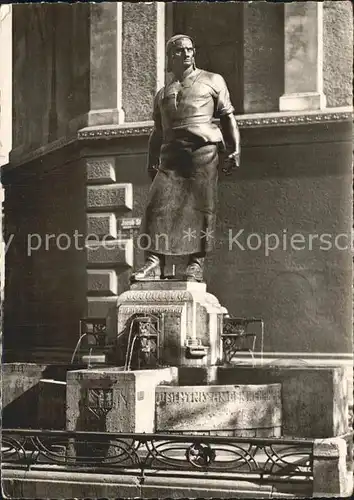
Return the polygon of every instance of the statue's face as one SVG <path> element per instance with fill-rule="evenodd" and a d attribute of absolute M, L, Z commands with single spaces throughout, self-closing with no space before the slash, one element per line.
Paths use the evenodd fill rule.
<path fill-rule="evenodd" d="M 187 38 L 177 39 L 171 51 L 171 67 L 172 71 L 184 71 L 194 65 L 195 61 L 195 50 L 193 44 L 191 40 Z"/>

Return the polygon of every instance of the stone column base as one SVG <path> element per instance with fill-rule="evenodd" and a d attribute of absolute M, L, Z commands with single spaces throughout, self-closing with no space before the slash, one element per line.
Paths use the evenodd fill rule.
<path fill-rule="evenodd" d="M 66 430 L 97 430 L 109 432 L 143 432 L 152 433 L 155 429 L 155 387 L 162 383 L 171 383 L 177 381 L 177 369 L 173 367 L 153 370 L 124 371 L 117 367 L 70 371 L 67 373 L 66 398 Z"/>
<path fill-rule="evenodd" d="M 134 332 L 131 323 L 132 319 L 138 315 L 152 315 L 160 318 L 160 323 L 157 346 L 159 364 L 174 366 L 208 366 L 215 365 L 221 360 L 222 352 L 221 338 L 223 314 L 225 310 L 219 303 L 216 297 L 206 291 L 206 284 L 183 281 L 163 280 L 162 281 L 140 282 L 133 284 L 130 290 L 120 295 L 118 299 L 118 310 L 117 314 L 118 322 L 117 352 L 124 353 L 127 360 L 132 345 Z"/>
<path fill-rule="evenodd" d="M 293 111 L 316 110 L 326 109 L 326 97 L 323 93 L 319 92 L 307 92 L 305 93 L 294 93 L 286 94 L 282 95 L 279 99 L 279 111 Z"/>
<path fill-rule="evenodd" d="M 349 432 L 348 419 L 348 386 L 344 367 L 296 367 L 282 366 L 244 367 L 243 366 L 222 366 L 218 367 L 216 378 L 219 385 L 266 384 L 280 383 L 282 387 L 282 406 L 283 410 L 282 425 L 283 436 L 289 438 L 294 437 L 326 439 L 332 436 L 339 437 Z"/>
<path fill-rule="evenodd" d="M 349 456 L 349 452 L 346 440 L 338 437 L 338 438 L 321 439 L 316 439 L 314 445 L 314 475 L 313 498 L 324 497 L 330 498 L 337 497 L 344 498 L 352 496 L 353 490 L 353 473 L 351 463 L 353 459 Z"/>

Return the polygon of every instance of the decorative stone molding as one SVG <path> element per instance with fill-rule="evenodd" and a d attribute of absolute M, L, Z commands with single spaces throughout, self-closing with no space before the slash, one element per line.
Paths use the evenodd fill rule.
<path fill-rule="evenodd" d="M 122 125 L 108 125 L 93 127 L 86 127 L 81 129 L 74 135 L 63 137 L 47 145 L 41 147 L 29 153 L 24 153 L 20 147 L 12 151 L 10 157 L 10 163 L 3 167 L 3 171 L 7 172 L 13 168 L 37 159 L 50 153 L 56 151 L 80 141 L 104 139 L 118 139 L 132 137 L 142 137 L 150 135 L 153 126 L 152 122 L 146 122 L 142 124 Z M 312 124 L 319 125 L 327 123 L 332 123 L 349 122 L 353 120 L 353 111 L 351 107 L 343 108 L 326 108 L 325 110 L 316 112 L 281 112 L 240 115 L 236 116 L 237 122 L 240 129 L 252 129 L 266 127 L 297 126 Z"/>
<path fill-rule="evenodd" d="M 89 129 L 84 129 L 78 132 L 78 140 L 85 139 L 110 138 L 118 137 L 141 136 L 149 135 L 151 133 L 153 124 L 142 127 L 138 127 L 133 125 L 130 127 L 123 127 L 115 126 L 109 127 L 107 126 L 103 128 L 97 127 Z"/>
<path fill-rule="evenodd" d="M 124 324 L 129 318 L 132 314 L 141 313 L 151 313 L 151 305 L 146 305 L 140 304 L 136 306 L 127 306 L 125 305 L 120 307 L 119 312 L 121 319 Z M 157 304 L 152 308 L 158 313 L 169 313 L 182 314 L 185 305 L 161 304 Z"/>
<path fill-rule="evenodd" d="M 144 303 L 149 302 L 154 304 L 161 302 L 166 304 L 170 303 L 190 301 L 194 299 L 190 292 L 186 291 L 182 291 L 160 290 L 150 291 L 130 290 L 121 295 L 118 300 L 118 306 L 122 303 L 130 301 L 136 303 Z"/>
<path fill-rule="evenodd" d="M 280 112 L 249 115 L 238 115 L 236 118 L 239 128 L 243 129 L 273 126 L 286 126 L 293 125 L 316 124 L 335 122 L 349 121 L 353 119 L 353 112 L 351 108 L 328 108 L 324 111 L 314 112 Z M 89 128 L 83 129 L 78 132 L 78 139 L 122 138 L 132 136 L 145 136 L 151 133 L 153 125 L 149 122 L 143 126 L 132 125 L 130 128 L 126 126 L 122 127 L 117 126 Z"/>
<path fill-rule="evenodd" d="M 10 160 L 9 164 L 7 168 L 18 166 L 22 164 L 28 163 L 35 160 L 40 157 L 48 154 L 68 146 L 76 142 L 77 138 L 77 134 L 69 136 L 64 136 L 59 139 L 54 141 L 39 148 L 33 151 L 26 153 L 24 152 L 22 146 L 12 150 L 10 154 Z"/>
<path fill-rule="evenodd" d="M 238 119 L 237 121 L 240 128 L 247 128 L 271 126 L 286 126 L 293 125 L 314 124 L 318 124 L 332 122 L 336 122 L 349 121 L 353 119 L 353 112 L 351 111 L 341 112 L 312 113 L 306 114 L 297 114 L 285 115 L 281 113 L 277 113 L 277 116 L 264 115 L 264 117 L 244 119 Z"/>
<path fill-rule="evenodd" d="M 109 236 L 113 238 L 117 238 L 117 222 L 116 217 L 114 213 L 106 213 L 100 214 L 94 213 L 96 214 L 87 214 L 86 218 L 87 222 L 87 235 L 95 235 L 102 238 L 103 237 Z"/>
<path fill-rule="evenodd" d="M 88 265 L 93 267 L 98 266 L 126 266 L 133 267 L 133 242 L 130 238 L 129 240 L 113 240 L 100 243 L 95 242 L 91 243 L 89 241 L 86 248 L 87 250 L 87 259 Z"/>
<path fill-rule="evenodd" d="M 95 157 L 93 158 L 87 158 L 86 160 L 87 182 L 92 183 L 112 183 L 116 182 L 115 161 L 115 157 Z"/>
<path fill-rule="evenodd" d="M 87 270 L 87 287 L 88 293 L 98 295 L 117 295 L 117 273 L 113 270 Z"/>

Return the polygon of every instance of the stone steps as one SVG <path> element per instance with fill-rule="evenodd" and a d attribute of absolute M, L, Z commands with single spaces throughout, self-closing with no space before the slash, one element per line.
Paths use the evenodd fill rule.
<path fill-rule="evenodd" d="M 308 498 L 312 496 L 311 486 L 307 484 L 292 484 L 282 485 L 262 484 L 251 481 L 210 479 L 206 476 L 202 478 L 180 477 L 167 476 L 163 475 L 146 476 L 141 484 L 136 476 L 121 474 L 98 474 L 78 472 L 39 471 L 6 470 L 2 470 L 2 486 L 5 497 L 10 498 L 82 498 L 86 497 L 95 498 L 165 498 L 173 496 L 173 498 L 276 498 Z"/>

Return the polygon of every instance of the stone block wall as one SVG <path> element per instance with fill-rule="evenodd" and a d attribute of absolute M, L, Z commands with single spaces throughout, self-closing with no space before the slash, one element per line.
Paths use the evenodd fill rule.
<path fill-rule="evenodd" d="M 82 163 L 73 152 L 66 151 L 29 163 L 23 168 L 3 174 L 6 193 L 4 205 L 4 234 L 8 247 L 6 258 L 4 317 L 6 361 L 28 361 L 37 355 L 37 360 L 47 362 L 53 350 L 57 352 L 58 359 L 68 363 L 79 336 L 79 320 L 85 315 L 86 303 L 86 257 L 84 245 L 84 237 L 86 230 L 85 196 L 85 173 Z M 79 236 L 75 245 L 75 233 Z"/>
<path fill-rule="evenodd" d="M 87 188 L 87 197 L 86 201 L 87 221 L 87 317 L 111 317 L 110 332 L 113 334 L 116 303 L 119 294 L 126 289 L 127 281 L 127 271 L 133 266 L 133 249 L 132 238 L 118 230 L 119 224 L 122 218 L 129 216 L 133 207 L 133 188 L 132 183 L 126 183 L 116 182 L 117 177 L 116 170 L 116 157 L 100 156 L 86 159 Z"/>
<path fill-rule="evenodd" d="M 352 106 L 353 76 L 353 7 L 351 2 L 343 1 L 336 2 L 324 1 L 324 8 L 323 17 L 324 25 L 323 29 L 324 51 L 323 57 L 324 69 L 324 92 L 327 98 L 327 107 Z"/>
<path fill-rule="evenodd" d="M 89 34 L 90 6 L 86 4 L 68 5 L 62 4 L 20 5 L 13 5 L 13 93 L 14 99 L 13 122 L 13 151 L 17 156 L 39 148 L 57 140 L 70 136 L 86 123 L 82 117 L 89 112 L 90 94 L 90 55 Z"/>
<path fill-rule="evenodd" d="M 242 166 L 231 178 L 220 177 L 216 251 L 206 262 L 208 288 L 232 314 L 239 316 L 263 317 L 265 325 L 264 350 L 270 352 L 305 352 L 352 353 L 352 308 L 351 299 L 352 261 L 350 249 L 345 250 L 345 244 L 349 242 L 351 230 L 352 192 L 351 158 L 352 154 L 351 127 L 350 122 L 315 126 L 290 127 L 241 131 L 243 146 Z M 310 235 L 328 234 L 332 242 L 331 247 L 319 244 L 319 236 L 315 237 L 310 245 Z M 275 234 L 280 239 L 277 246 L 275 235 L 268 240 L 277 247 L 265 254 L 265 234 Z M 299 232 L 305 243 L 291 246 L 289 238 Z M 335 237 L 342 233 L 348 236 L 338 240 L 338 247 L 334 243 Z M 241 231 L 236 244 L 230 236 L 236 236 Z"/>

